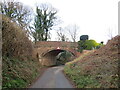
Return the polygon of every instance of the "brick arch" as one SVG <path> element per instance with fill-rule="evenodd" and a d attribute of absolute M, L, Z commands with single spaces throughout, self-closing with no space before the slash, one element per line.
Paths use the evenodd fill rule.
<path fill-rule="evenodd" d="M 42 64 L 46 66 L 49 65 L 56 65 L 57 64 L 57 60 L 56 56 L 61 52 L 68 51 L 68 50 L 57 49 L 54 49 L 50 50 L 46 52 L 43 54 L 42 55 Z M 70 51 L 68 52 L 72 53 L 73 56 L 71 57 L 74 58 L 75 58 L 75 54 L 73 54 L 74 53 Z"/>
<path fill-rule="evenodd" d="M 52 51 L 56 51 L 54 50 L 58 51 L 56 50 L 63 52 L 61 51 L 66 51 L 70 52 L 73 56 L 77 56 L 76 55 L 73 51 L 64 49 L 49 49 L 51 50 L 47 50 L 40 55 L 43 57 L 48 53 Z"/>
<path fill-rule="evenodd" d="M 72 42 L 63 42 L 59 41 L 61 42 L 57 41 L 39 41 L 41 42 L 36 42 L 34 45 L 34 55 L 32 55 L 36 57 L 35 58 L 39 60 L 42 65 L 46 65 L 49 66 L 53 64 L 55 62 L 50 61 L 52 62 L 50 62 L 49 58 L 43 56 L 50 52 L 57 49 L 59 46 L 60 50 L 70 51 L 68 52 L 71 52 L 76 58 L 77 56 L 77 52 L 78 54 L 76 47 L 77 49 L 78 44 L 75 42 L 76 43 Z"/>

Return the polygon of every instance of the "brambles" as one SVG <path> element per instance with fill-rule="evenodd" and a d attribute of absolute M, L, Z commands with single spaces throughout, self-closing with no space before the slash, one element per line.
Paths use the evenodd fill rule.
<path fill-rule="evenodd" d="M 118 64 L 119 60 L 118 57 L 120 53 L 118 52 L 118 48 L 120 44 L 120 42 L 118 42 L 120 38 L 120 36 L 115 36 L 117 37 L 112 38 L 107 44 L 103 46 L 99 49 L 92 52 L 86 55 L 81 55 L 78 59 L 74 60 L 71 62 L 67 63 L 64 69 L 65 74 L 75 83 L 76 87 L 81 88 L 118 88 L 119 86 L 118 68 Z"/>
<path fill-rule="evenodd" d="M 31 84 L 33 81 L 39 74 L 40 65 L 39 65 L 38 61 L 34 60 L 23 60 L 11 58 L 3 57 L 3 65 L 2 70 L 3 68 L 2 74 L 3 78 L 2 83 L 2 87 L 3 89 L 10 88 L 27 88 L 29 84 Z"/>
<path fill-rule="evenodd" d="M 32 56 L 32 49 L 33 51 L 32 43 L 28 38 L 25 32 L 13 22 L 10 21 L 9 18 L 5 17 L 7 16 L 1 16 L 3 17 L 2 22 L 2 43 L 3 41 L 2 48 L 2 52 L 3 56 L 18 58 L 25 59 L 23 60 L 27 59 L 27 58 Z"/>
<path fill-rule="evenodd" d="M 32 53 L 33 50 L 32 43 L 28 38 L 25 32 L 13 22 L 10 21 L 8 17 L 2 16 L 3 17 L 2 20 L 2 52 L 2 74 L 3 78 L 2 87 L 3 89 L 12 88 L 27 88 L 29 84 L 31 84 L 36 77 L 39 73 L 39 70 L 41 67 L 38 60 L 33 60 Z"/>

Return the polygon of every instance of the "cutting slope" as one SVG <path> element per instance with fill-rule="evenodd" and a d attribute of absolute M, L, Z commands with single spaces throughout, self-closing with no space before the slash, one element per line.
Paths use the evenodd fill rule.
<path fill-rule="evenodd" d="M 92 88 L 96 87 L 97 88 L 117 88 L 118 86 L 118 62 L 120 54 L 119 50 L 120 44 L 120 36 L 117 36 L 109 40 L 107 44 L 99 49 L 92 52 L 87 55 L 86 55 L 75 62 L 66 64 L 66 66 L 64 70 L 66 74 L 69 77 L 75 82 L 76 86 L 76 87 L 81 88 L 85 88 L 87 87 Z"/>

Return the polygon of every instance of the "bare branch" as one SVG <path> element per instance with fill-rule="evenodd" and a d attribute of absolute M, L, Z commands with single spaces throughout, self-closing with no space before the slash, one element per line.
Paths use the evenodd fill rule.
<path fill-rule="evenodd" d="M 76 25 L 68 25 L 65 29 L 67 30 L 73 42 L 76 42 L 78 31 L 79 27 Z"/>

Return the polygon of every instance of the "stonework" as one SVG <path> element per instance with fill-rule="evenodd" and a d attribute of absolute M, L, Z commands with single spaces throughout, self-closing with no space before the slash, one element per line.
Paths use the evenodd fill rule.
<path fill-rule="evenodd" d="M 71 52 L 76 58 L 78 54 L 77 50 L 77 46 L 78 46 L 76 42 L 75 43 L 73 42 L 69 42 L 55 41 L 38 41 L 40 42 L 36 42 L 34 45 L 34 54 L 35 58 L 39 60 L 40 62 L 40 64 L 48 66 L 50 65 L 54 65 L 56 63 L 55 59 L 56 55 L 57 55 L 63 50 L 65 50 Z"/>

